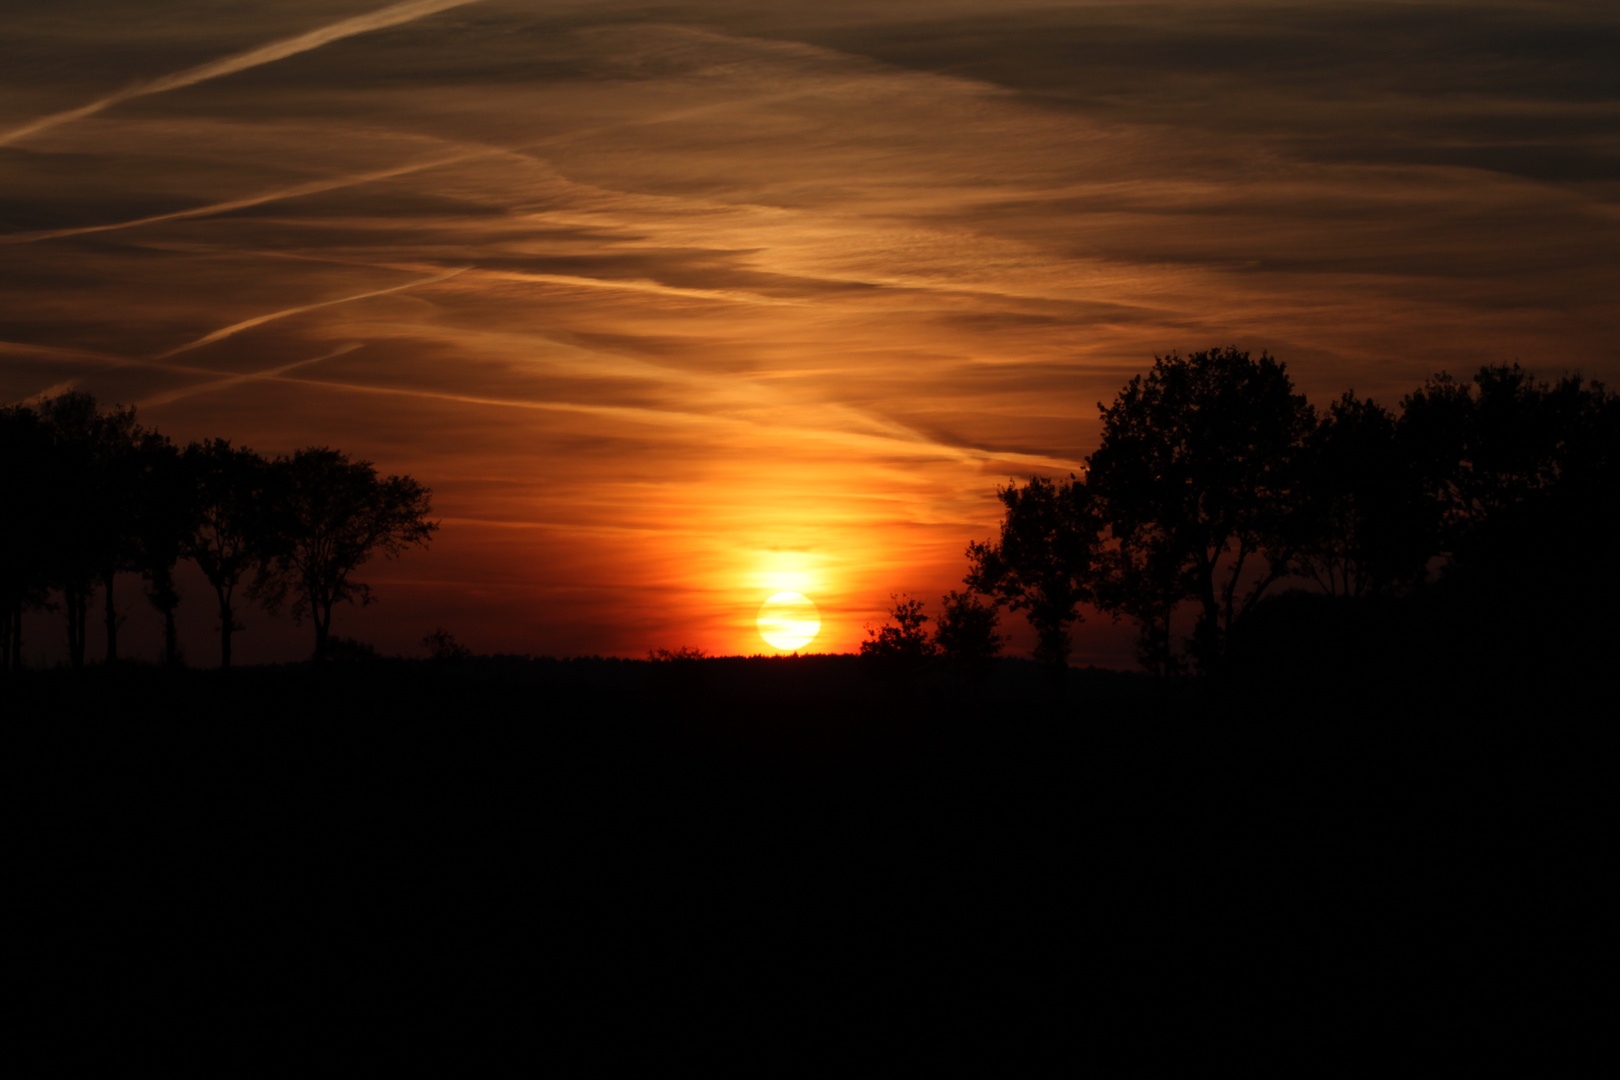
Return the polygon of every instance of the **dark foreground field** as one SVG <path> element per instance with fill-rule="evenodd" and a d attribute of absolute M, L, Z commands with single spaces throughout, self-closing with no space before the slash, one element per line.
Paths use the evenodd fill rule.
<path fill-rule="evenodd" d="M 25 674 L 2 686 L 23 850 L 12 885 L 39 998 L 80 1009 L 159 1001 L 187 1016 L 280 1009 L 292 1016 L 352 1016 L 406 1005 L 571 1022 L 680 1013 L 720 1027 L 805 1015 L 811 1001 L 828 1025 L 897 1029 L 922 1020 L 968 1040 L 996 1016 L 1052 1038 L 1151 1014 L 1182 1039 L 1232 1024 L 1344 1023 L 1362 1032 L 1436 1033 L 1489 1015 L 1507 1023 L 1587 1024 L 1599 1006 L 1579 981 L 1600 969 L 1589 930 L 1610 845 L 1599 834 L 1603 715 L 1571 700 L 1544 708 L 1487 694 L 1404 697 L 1398 707 L 1366 690 L 1257 705 L 1160 696 L 1143 677 L 1075 671 L 1066 703 L 1054 705 L 1033 666 L 1009 661 L 991 684 L 975 688 L 938 675 L 911 685 L 871 679 L 852 657 L 661 664 L 500 660 L 167 674 L 151 669 Z"/>

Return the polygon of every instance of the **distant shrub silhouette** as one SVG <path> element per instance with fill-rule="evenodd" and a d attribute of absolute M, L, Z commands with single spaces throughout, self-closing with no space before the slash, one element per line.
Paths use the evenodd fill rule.
<path fill-rule="evenodd" d="M 374 662 L 380 657 L 374 645 L 353 638 L 331 635 L 326 642 L 326 650 L 324 659 L 336 664 L 360 664 Z"/>
<path fill-rule="evenodd" d="M 672 663 L 690 662 L 709 658 L 707 653 L 704 649 L 688 646 L 682 646 L 674 650 L 669 650 L 660 648 L 649 650 L 648 659 L 655 662 Z"/>
<path fill-rule="evenodd" d="M 650 649 L 647 656 L 652 668 L 647 685 L 656 692 L 670 695 L 677 699 L 691 699 L 708 689 L 714 676 L 707 652 L 700 648 L 684 645 L 672 650 L 660 648 Z"/>
<path fill-rule="evenodd" d="M 873 670 L 885 677 L 909 676 L 916 673 L 926 661 L 935 654 L 936 648 L 925 628 L 929 618 L 924 612 L 922 603 L 903 594 L 893 594 L 889 622 L 877 628 L 867 627 L 868 639 L 860 644 L 859 653 Z"/>
<path fill-rule="evenodd" d="M 472 655 L 471 650 L 462 644 L 447 630 L 442 627 L 438 627 L 422 639 L 422 644 L 427 650 L 431 659 L 437 662 L 445 663 L 469 659 Z"/>

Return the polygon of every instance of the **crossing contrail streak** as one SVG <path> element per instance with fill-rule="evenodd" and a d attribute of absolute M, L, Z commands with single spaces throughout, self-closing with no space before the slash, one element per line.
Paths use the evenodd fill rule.
<path fill-rule="evenodd" d="M 409 22 L 480 0 L 406 0 L 364 15 L 357 16 L 314 30 L 129 87 L 82 106 L 40 118 L 0 135 L 0 147 L 35 134 L 98 113 L 123 101 L 180 88 L 266 64 L 352 36 Z"/>
<path fill-rule="evenodd" d="M 438 283 L 465 272 L 469 267 L 461 267 L 431 277 L 364 293 L 281 310 L 252 318 L 221 328 L 183 345 L 156 355 L 153 359 L 162 360 L 232 336 L 237 333 L 271 321 L 310 311 L 389 294 Z"/>
<path fill-rule="evenodd" d="M 319 356 L 264 370 L 224 376 L 213 381 L 157 395 L 137 402 L 137 407 L 146 408 L 168 404 L 197 394 L 225 389 L 246 382 L 278 378 L 288 372 L 342 356 L 361 347 L 360 343 L 352 342 Z"/>

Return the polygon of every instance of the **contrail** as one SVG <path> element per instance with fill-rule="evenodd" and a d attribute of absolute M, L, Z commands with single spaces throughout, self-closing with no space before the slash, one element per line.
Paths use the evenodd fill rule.
<path fill-rule="evenodd" d="M 803 306 L 811 302 L 794 298 L 780 298 L 738 290 L 691 288 L 665 285 L 649 279 L 615 279 L 555 274 L 492 270 L 480 270 L 478 276 L 503 280 L 653 293 L 663 295 L 771 306 Z"/>
<path fill-rule="evenodd" d="M 28 243 L 125 229 L 172 221 L 209 217 L 264 204 L 384 180 L 489 157 L 508 155 L 524 157 L 528 151 L 615 132 L 658 125 L 745 106 L 769 104 L 820 94 L 820 88 L 767 95 L 743 100 L 729 100 L 681 109 L 662 114 L 560 133 L 507 147 L 482 147 L 422 161 L 337 177 L 330 177 L 243 197 L 135 219 L 98 225 L 0 234 L 0 245 Z M 107 99 L 73 113 L 56 114 L 25 128 L 0 136 L 0 145 L 45 125 L 49 126 L 104 109 L 112 99 Z M 154 92 L 148 86 L 137 93 Z M 116 100 L 138 95 L 131 92 Z M 458 0 L 462 3 L 472 3 L 480 0 Z"/>
<path fill-rule="evenodd" d="M 130 366 L 179 374 L 206 376 L 217 381 L 140 401 L 141 408 L 164 404 L 179 397 L 245 381 L 268 380 L 331 390 L 517 409 L 585 414 L 627 421 L 673 426 L 762 428 L 820 438 L 879 452 L 903 447 L 917 453 L 969 463 L 1000 461 L 1073 471 L 1083 467 L 1081 463 L 1048 456 L 946 444 L 897 425 L 880 425 L 868 432 L 822 427 L 792 427 L 740 417 L 673 409 L 532 400 L 311 379 L 286 374 L 292 370 L 336 357 L 359 347 L 359 343 L 348 344 L 331 353 L 272 369 L 231 376 L 217 370 L 147 359 L 120 357 L 93 351 L 0 341 L 0 352 L 20 352 L 52 358 L 79 358 L 111 362 L 108 369 Z M 50 388 L 44 395 L 72 387 L 72 381 Z"/>
<path fill-rule="evenodd" d="M 0 235 L 0 245 L 17 244 L 125 229 L 171 221 L 213 216 L 264 204 L 383 180 L 509 152 L 501 148 L 466 152 L 347 176 L 326 178 L 241 198 L 135 219 L 105 224 Z"/>
<path fill-rule="evenodd" d="M 274 368 L 222 377 L 212 382 L 188 387 L 151 397 L 136 403 L 137 407 L 146 408 L 167 404 L 195 394 L 220 390 L 245 382 L 276 378 L 290 371 L 336 358 L 360 348 L 362 343 L 352 342 L 320 356 L 299 361 Z"/>
<path fill-rule="evenodd" d="M 319 47 L 344 38 L 412 21 L 480 0 L 406 0 L 367 14 L 354 17 L 315 30 L 126 88 L 83 106 L 43 117 L 0 135 L 0 146 L 5 146 L 29 136 L 100 112 L 123 101 L 180 88 L 266 64 Z"/>
<path fill-rule="evenodd" d="M 382 289 L 282 310 L 251 318 L 214 331 L 195 340 L 154 356 L 154 360 L 162 360 L 232 336 L 237 333 L 271 321 L 310 311 L 438 283 L 465 272 L 469 267 L 461 267 L 434 276 Z"/>

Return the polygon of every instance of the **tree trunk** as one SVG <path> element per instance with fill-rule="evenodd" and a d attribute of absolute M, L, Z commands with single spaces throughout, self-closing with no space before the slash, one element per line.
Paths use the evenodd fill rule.
<path fill-rule="evenodd" d="M 165 622 L 164 631 L 165 666 L 172 669 L 179 666 L 179 654 L 176 624 L 173 603 L 165 607 L 163 614 Z"/>
<path fill-rule="evenodd" d="M 118 647 L 117 642 L 118 620 L 113 587 L 115 574 L 109 571 L 103 577 L 105 600 L 105 609 L 104 613 L 106 642 L 106 662 L 109 666 L 116 664 L 118 657 Z"/>
<path fill-rule="evenodd" d="M 67 622 L 70 665 L 74 671 L 83 669 L 85 650 L 85 633 L 88 599 L 87 591 L 79 588 L 70 587 L 63 590 L 64 600 Z"/>
<path fill-rule="evenodd" d="M 323 664 L 326 659 L 331 612 L 330 606 L 326 607 L 324 613 L 312 605 L 312 612 L 316 638 L 313 660 L 318 664 Z"/>
<path fill-rule="evenodd" d="M 168 669 L 178 667 L 180 658 L 175 616 L 179 596 L 175 589 L 173 576 L 174 564 L 151 566 L 148 571 L 149 586 L 146 592 L 147 599 L 162 613 L 164 620 L 164 664 Z"/>
<path fill-rule="evenodd" d="M 4 612 L 0 617 L 0 671 L 7 671 L 11 669 L 13 621 L 12 614 L 12 606 L 8 603 Z"/>
<path fill-rule="evenodd" d="M 232 656 L 232 634 L 235 628 L 233 607 L 228 593 L 223 590 L 216 590 L 219 604 L 219 610 L 221 641 L 221 669 L 230 669 Z"/>
<path fill-rule="evenodd" d="M 1067 673 L 1070 642 L 1066 627 L 1061 623 L 1055 626 L 1045 626 L 1038 629 L 1038 642 L 1037 655 L 1044 662 L 1053 681 L 1054 694 L 1059 702 L 1063 699 Z"/>

